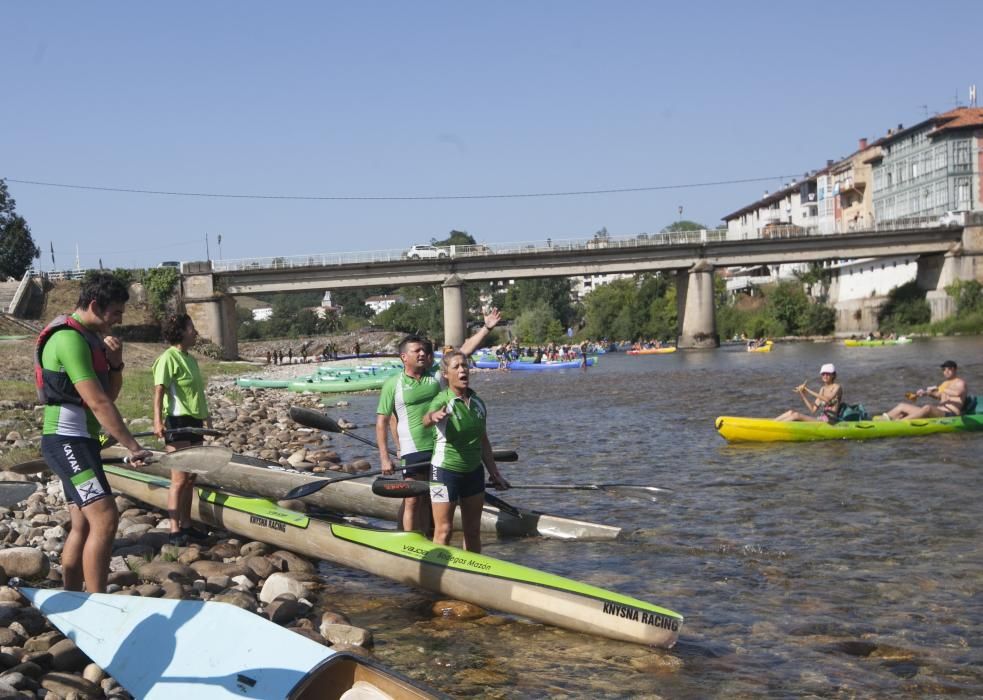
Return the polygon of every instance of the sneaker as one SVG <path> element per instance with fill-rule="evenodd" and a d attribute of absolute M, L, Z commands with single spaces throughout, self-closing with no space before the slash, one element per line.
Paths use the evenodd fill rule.
<path fill-rule="evenodd" d="M 209 534 L 192 526 L 192 527 L 181 528 L 181 532 L 187 539 L 199 542 L 209 539 Z"/>
<path fill-rule="evenodd" d="M 170 545 L 178 547 L 185 547 L 188 543 L 188 535 L 182 531 L 181 532 L 169 533 L 168 542 Z"/>

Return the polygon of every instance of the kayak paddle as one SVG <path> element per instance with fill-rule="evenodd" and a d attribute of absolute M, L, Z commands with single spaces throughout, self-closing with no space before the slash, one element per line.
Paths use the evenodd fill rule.
<path fill-rule="evenodd" d="M 215 471 L 227 465 L 233 454 L 232 450 L 223 447 L 211 446 L 199 446 L 162 454 L 151 459 L 170 469 L 190 473 L 198 473 L 203 474 Z M 43 471 L 48 468 L 46 463 L 42 458 L 10 466 L 7 470 L 21 474 L 28 474 Z M 130 457 L 110 457 L 101 459 L 104 464 L 130 464 Z"/>
<path fill-rule="evenodd" d="M 602 491 L 634 498 L 643 498 L 655 501 L 658 495 L 668 495 L 673 492 L 669 489 L 651 486 L 628 484 L 526 484 L 518 485 L 512 484 L 511 489 L 589 490 Z M 422 495 L 429 492 L 429 483 L 419 481 L 399 481 L 383 479 L 377 479 L 372 486 L 373 493 L 385 497 L 402 498 Z M 487 484 L 489 488 L 494 484 Z"/>
<path fill-rule="evenodd" d="M 289 410 L 290 417 L 296 422 L 305 426 L 329 432 L 344 434 L 372 447 L 378 449 L 378 445 L 373 441 L 342 427 L 331 417 L 319 411 L 292 405 Z M 513 462 L 518 460 L 518 453 L 513 450 L 497 450 L 492 453 L 496 462 Z"/>
<path fill-rule="evenodd" d="M 295 487 L 285 494 L 284 500 L 303 498 L 319 491 L 330 484 L 353 479 L 371 476 L 378 476 L 382 474 L 382 470 L 373 470 L 371 471 L 363 472 L 332 478 L 317 479 Z M 419 469 L 430 465 L 427 463 L 421 463 L 403 466 L 399 468 L 407 470 Z M 415 494 L 407 494 L 402 497 L 408 497 Z M 418 482 L 425 485 L 428 482 Z"/>
<path fill-rule="evenodd" d="M 37 482 L 25 481 L 0 481 L 0 507 L 6 508 L 10 508 L 23 501 L 36 491 L 38 487 Z"/>

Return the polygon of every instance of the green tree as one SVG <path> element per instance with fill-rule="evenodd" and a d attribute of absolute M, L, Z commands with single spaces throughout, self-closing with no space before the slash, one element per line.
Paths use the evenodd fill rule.
<path fill-rule="evenodd" d="M 783 326 L 784 334 L 793 335 L 798 334 L 806 311 L 810 303 L 801 285 L 798 281 L 787 280 L 778 282 L 775 286 L 769 289 L 766 294 L 767 306 L 774 318 Z"/>
<path fill-rule="evenodd" d="M 697 231 L 710 228 L 700 223 L 689 220 L 679 220 L 665 227 L 660 231 L 663 233 L 676 232 Z"/>
<path fill-rule="evenodd" d="M 531 343 L 538 344 L 551 341 L 558 342 L 564 338 L 564 330 L 559 320 L 555 318 L 552 310 L 544 300 L 521 312 L 514 324 L 516 333 L 520 342 L 526 344 Z"/>
<path fill-rule="evenodd" d="M 983 311 L 983 285 L 979 282 L 973 279 L 967 280 L 959 280 L 951 285 L 945 287 L 945 290 L 949 296 L 955 300 L 957 314 L 965 314 Z"/>
<path fill-rule="evenodd" d="M 888 299 L 878 312 L 878 323 L 882 331 L 895 332 L 903 332 L 914 326 L 931 322 L 931 309 L 925 298 L 925 292 L 919 289 L 916 280 L 890 290 Z"/>
<path fill-rule="evenodd" d="M 522 312 L 536 306 L 541 302 L 545 303 L 550 310 L 553 318 L 557 319 L 564 328 L 572 326 L 577 317 L 577 313 L 571 298 L 571 282 L 566 278 L 537 278 L 535 279 L 519 279 L 507 289 L 502 307 L 503 315 L 509 319 L 517 319 Z"/>
<path fill-rule="evenodd" d="M 153 314 L 158 318 L 162 317 L 172 296 L 180 278 L 180 273 L 176 268 L 170 267 L 148 268 L 143 281 Z"/>
<path fill-rule="evenodd" d="M 26 220 L 15 212 L 15 201 L 9 194 L 6 181 L 0 178 L 0 280 L 10 277 L 20 279 L 31 266 L 33 260 L 40 256 L 40 249 L 35 245 Z"/>
<path fill-rule="evenodd" d="M 637 287 L 634 278 L 623 278 L 593 289 L 584 299 L 584 315 L 585 325 L 582 332 L 588 337 L 600 339 L 627 340 L 636 338 L 639 330 L 634 321 L 632 311 L 637 302 Z"/>
<path fill-rule="evenodd" d="M 477 243 L 473 237 L 465 231 L 451 230 L 447 238 L 440 240 L 436 238 L 431 238 L 431 244 L 437 246 L 464 245 L 476 245 Z"/>

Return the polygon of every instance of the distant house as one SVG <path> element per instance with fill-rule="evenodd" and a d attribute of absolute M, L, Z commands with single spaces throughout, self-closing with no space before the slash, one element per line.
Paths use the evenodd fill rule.
<path fill-rule="evenodd" d="M 380 313 L 390 308 L 393 304 L 405 301 L 401 295 L 378 295 L 367 297 L 364 303 L 376 314 Z"/>
<path fill-rule="evenodd" d="M 254 321 L 263 321 L 268 320 L 272 317 L 273 313 L 272 307 L 260 307 L 251 310 Z"/>

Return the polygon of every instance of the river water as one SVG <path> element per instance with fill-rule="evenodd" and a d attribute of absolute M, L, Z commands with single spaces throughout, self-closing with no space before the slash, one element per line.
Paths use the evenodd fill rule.
<path fill-rule="evenodd" d="M 889 440 L 729 445 L 714 430 L 715 415 L 773 416 L 802 404 L 791 389 L 806 380 L 817 389 L 821 363 L 835 362 L 847 403 L 863 402 L 869 410 L 886 411 L 911 390 L 940 382 L 942 360 L 956 359 L 972 393 L 983 393 L 983 339 L 955 337 L 884 348 L 847 348 L 840 344 L 777 344 L 772 353 L 747 353 L 740 347 L 652 356 L 605 355 L 595 368 L 551 373 L 475 373 L 472 386 L 489 404 L 490 435 L 496 448 L 517 448 L 521 461 L 501 466 L 511 482 L 631 482 L 673 488 L 672 498 L 655 504 L 581 491 L 512 491 L 506 498 L 517 505 L 618 525 L 631 533 L 617 542 L 569 542 L 535 539 L 486 541 L 485 553 L 622 592 L 682 613 L 686 619 L 677 645 L 671 651 L 653 650 L 496 615 L 472 623 L 434 619 L 429 609 L 434 597 L 366 574 L 325 566 L 325 602 L 375 632 L 377 657 L 394 668 L 455 696 L 498 697 L 686 698 L 983 696 L 983 508 L 980 504 L 982 434 L 953 434 Z M 370 437 L 376 396 L 362 394 L 336 413 L 356 421 Z M 340 435 L 334 443 L 346 456 L 371 453 Z"/>

